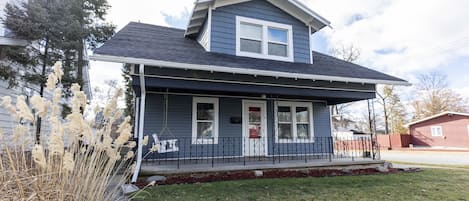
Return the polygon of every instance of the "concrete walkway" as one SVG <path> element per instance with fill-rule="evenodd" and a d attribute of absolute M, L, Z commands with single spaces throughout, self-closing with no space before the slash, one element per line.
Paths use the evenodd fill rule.
<path fill-rule="evenodd" d="M 399 161 L 413 163 L 427 163 L 432 164 L 453 165 L 469 165 L 469 152 L 458 152 L 450 151 L 452 152 L 438 151 L 391 151 L 381 151 L 381 160 Z"/>

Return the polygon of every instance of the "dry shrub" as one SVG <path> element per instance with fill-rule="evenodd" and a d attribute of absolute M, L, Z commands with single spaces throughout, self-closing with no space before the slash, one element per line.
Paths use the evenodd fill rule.
<path fill-rule="evenodd" d="M 126 182 L 134 167 L 132 160 L 134 155 L 131 149 L 136 146 L 135 142 L 129 141 L 131 134 L 130 117 L 118 126 L 119 137 L 115 140 L 110 137 L 112 126 L 116 119 L 122 115 L 117 106 L 118 97 L 122 95 L 122 91 L 118 91 L 103 111 L 105 123 L 103 127 L 93 130 L 92 123 L 86 120 L 82 113 L 86 106 L 86 97 L 77 84 L 72 86 L 72 112 L 65 119 L 61 119 L 61 109 L 60 104 L 62 91 L 57 85 L 60 81 L 62 75 L 61 64 L 57 63 L 54 68 L 54 73 L 48 76 L 47 88 L 53 95 L 52 100 L 47 100 L 38 96 L 34 96 L 30 99 L 31 107 L 26 102 L 24 96 L 18 96 L 14 106 L 10 97 L 2 97 L 1 105 L 9 111 L 12 117 L 18 123 L 12 133 L 6 134 L 0 133 L 0 200 L 74 200 L 78 201 L 99 200 L 120 200 L 120 186 Z M 48 136 L 39 144 L 34 142 L 35 128 L 34 123 L 39 116 L 50 124 L 50 131 L 41 134 Z"/>

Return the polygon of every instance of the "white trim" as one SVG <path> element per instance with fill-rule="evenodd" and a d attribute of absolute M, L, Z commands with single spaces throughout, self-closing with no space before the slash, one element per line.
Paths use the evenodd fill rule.
<path fill-rule="evenodd" d="M 431 136 L 434 137 L 442 137 L 443 135 L 443 130 L 442 126 L 433 126 L 429 127 L 431 128 Z M 439 130 L 440 133 L 433 132 L 437 130 L 438 130 Z"/>
<path fill-rule="evenodd" d="M 208 11 L 207 31 L 206 29 L 207 33 L 208 31 L 207 35 L 208 39 L 207 46 L 207 51 L 211 51 L 211 36 L 212 20 L 212 5 L 210 5 Z"/>
<path fill-rule="evenodd" d="M 310 63 L 313 64 L 314 62 L 313 54 L 312 39 L 311 29 L 312 29 L 311 25 L 309 25 L 308 28 L 309 44 L 309 49 L 310 59 Z"/>
<path fill-rule="evenodd" d="M 93 60 L 103 61 L 107 62 L 128 63 L 142 63 L 146 65 L 153 66 L 157 66 L 173 68 L 180 69 L 186 69 L 199 70 L 213 72 L 220 72 L 240 74 L 257 75 L 275 77 L 280 77 L 298 79 L 322 80 L 329 81 L 360 83 L 395 85 L 410 86 L 412 85 L 405 81 L 395 81 L 375 79 L 354 78 L 338 76 L 316 75 L 300 73 L 292 73 L 275 71 L 263 70 L 241 68 L 211 65 L 193 64 L 176 62 L 148 59 L 128 57 L 113 56 L 109 55 L 94 54 L 94 55 L 90 57 Z"/>
<path fill-rule="evenodd" d="M 135 97 L 135 110 L 134 127 L 134 138 L 138 138 L 138 130 L 139 126 L 138 128 L 139 122 L 138 124 L 139 120 L 138 122 L 139 117 L 139 113 L 140 101 L 139 103 L 140 98 L 139 97 Z"/>
<path fill-rule="evenodd" d="M 262 110 L 261 115 L 261 127 L 263 135 L 262 138 L 264 138 L 264 152 L 263 156 L 267 156 L 268 154 L 268 139 L 269 133 L 268 135 L 267 120 L 267 105 L 266 101 L 257 100 L 253 100 L 243 99 L 242 102 L 242 139 L 250 140 L 250 139 L 247 132 L 246 133 L 247 127 L 246 122 L 247 124 L 249 120 L 248 114 L 245 109 L 247 105 L 254 104 L 260 104 L 262 105 L 261 110 Z M 242 148 L 242 156 L 252 156 L 250 155 L 245 153 L 245 147 L 246 143 L 243 143 Z M 262 155 L 258 154 L 254 156 L 260 156 Z"/>
<path fill-rule="evenodd" d="M 219 124 L 219 99 L 217 98 L 201 97 L 193 97 L 192 116 L 192 144 L 218 144 Z M 213 131 L 213 140 L 207 139 L 197 139 L 197 124 L 199 120 L 197 120 L 197 104 L 199 103 L 209 103 L 214 105 L 214 110 Z"/>
<path fill-rule="evenodd" d="M 132 183 L 137 182 L 138 177 L 140 170 L 142 162 L 143 148 L 143 141 L 144 123 L 145 109 L 146 91 L 145 84 L 144 71 L 145 65 L 140 63 L 139 67 L 140 79 L 140 86 L 144 86 L 140 88 L 141 93 L 140 102 L 141 100 L 140 106 L 140 110 L 138 139 L 137 158 L 137 162 L 136 166 L 135 171 L 132 177 Z"/>
<path fill-rule="evenodd" d="M 451 115 L 449 114 L 455 115 L 468 116 L 469 118 L 469 113 L 464 113 L 456 112 L 446 111 L 429 117 L 423 118 L 423 119 L 412 122 L 405 125 L 405 127 L 409 127 L 416 124 L 438 117 L 445 115 Z"/>
<path fill-rule="evenodd" d="M 23 47 L 28 45 L 28 41 L 21 39 L 12 38 L 0 36 L 0 45 L 11 46 L 19 46 Z"/>
<path fill-rule="evenodd" d="M 314 129 L 313 110 L 313 106 L 312 102 L 303 102 L 281 101 L 276 101 L 274 114 L 275 120 L 275 143 L 313 143 L 314 141 Z M 280 107 L 281 106 L 290 107 L 292 121 L 291 124 L 291 131 L 293 136 L 293 140 L 285 140 L 279 139 L 279 135 L 278 126 L 279 123 L 278 118 L 278 107 Z M 298 123 L 296 119 L 296 107 L 306 107 L 308 110 L 309 116 L 309 120 L 308 124 L 309 124 L 310 139 L 298 139 L 297 134 L 297 125 Z"/>
<path fill-rule="evenodd" d="M 150 75 L 145 75 L 146 77 L 150 77 L 168 79 L 186 80 L 193 81 L 213 82 L 220 83 L 244 84 L 249 85 L 273 86 L 282 87 L 293 88 L 314 89 L 319 89 L 337 91 L 342 91 L 363 92 L 369 92 L 374 93 L 377 91 L 373 90 L 369 90 L 351 89 L 340 88 L 320 87 L 309 86 L 299 85 L 290 85 L 280 84 L 268 83 L 254 82 L 244 81 L 222 80 L 218 80 L 199 78 L 178 77 L 174 76 L 170 76 Z"/>
<path fill-rule="evenodd" d="M 234 4 L 237 4 L 247 2 L 252 0 L 218 0 L 214 2 L 214 4 L 213 9 Z"/>
<path fill-rule="evenodd" d="M 284 24 L 278 23 L 262 20 L 251 18 L 244 17 L 240 16 L 236 16 L 236 56 L 241 56 L 257 58 L 273 60 L 293 62 L 294 60 L 293 33 L 293 29 L 291 25 Z M 241 28 L 240 27 L 241 23 L 247 23 L 262 26 L 261 50 L 260 54 L 256 53 L 246 52 L 241 51 L 240 42 L 241 38 L 240 33 Z M 285 30 L 287 31 L 287 57 L 271 55 L 268 54 L 268 42 L 269 44 L 268 35 L 268 28 L 271 28 Z"/>
<path fill-rule="evenodd" d="M 302 10 L 322 23 L 327 26 L 330 26 L 330 22 L 323 17 L 318 14 L 312 10 L 310 8 L 299 1 L 297 0 L 287 0 L 291 3 Z"/>

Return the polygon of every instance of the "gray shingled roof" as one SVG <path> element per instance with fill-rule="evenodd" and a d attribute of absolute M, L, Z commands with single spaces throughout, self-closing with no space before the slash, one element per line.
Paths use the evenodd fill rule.
<path fill-rule="evenodd" d="M 390 81 L 401 82 L 406 82 L 406 81 L 389 75 L 326 55 L 317 52 L 313 52 L 314 58 L 314 64 L 295 63 L 269 60 L 235 56 L 231 55 L 207 52 L 195 40 L 184 37 L 184 30 L 140 23 L 131 22 L 120 31 L 111 39 L 93 52 L 97 55 L 102 55 L 164 61 L 191 64 L 208 65 L 248 69 L 273 71 L 287 73 L 297 73 L 314 75 L 333 76 Z"/>

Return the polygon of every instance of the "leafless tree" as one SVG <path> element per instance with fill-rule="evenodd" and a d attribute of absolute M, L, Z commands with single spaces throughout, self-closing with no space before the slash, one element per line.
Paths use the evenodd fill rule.
<path fill-rule="evenodd" d="M 340 43 L 330 50 L 331 53 L 336 57 L 348 62 L 352 62 L 356 61 L 359 57 L 360 56 L 360 52 L 358 48 L 357 48 L 352 44 L 346 45 L 342 43 Z M 348 110 L 353 103 L 344 103 L 346 104 L 341 104 L 332 106 L 332 112 L 331 110 L 332 115 L 337 116 L 343 116 L 343 115 L 348 113 L 350 111 Z"/>
<path fill-rule="evenodd" d="M 416 86 L 417 92 L 414 96 L 412 104 L 414 111 L 413 119 L 419 119 L 434 115 L 445 111 L 462 112 L 467 112 L 468 110 L 467 100 L 465 99 L 459 94 L 453 90 L 448 88 L 448 81 L 446 75 L 438 72 L 431 72 L 426 74 L 422 74 L 418 76 L 419 82 Z"/>

